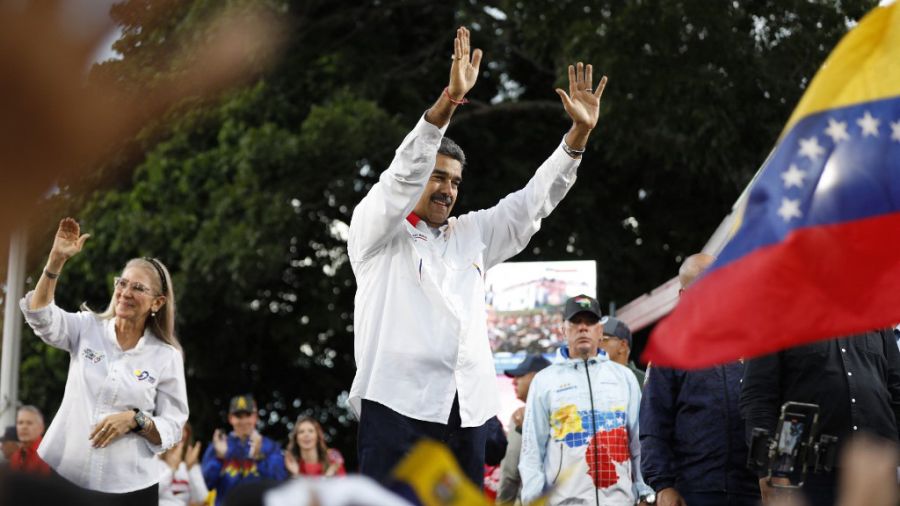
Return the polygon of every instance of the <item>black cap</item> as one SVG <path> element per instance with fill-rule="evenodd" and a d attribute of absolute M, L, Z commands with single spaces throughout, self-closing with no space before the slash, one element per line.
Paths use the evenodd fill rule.
<path fill-rule="evenodd" d="M 509 377 L 520 377 L 531 372 L 537 372 L 552 364 L 546 358 L 539 354 L 529 354 L 525 358 L 516 368 L 505 371 L 505 375 Z"/>
<path fill-rule="evenodd" d="M 632 336 L 630 328 L 623 322 L 613 317 L 606 317 L 601 320 L 603 327 L 603 334 L 609 336 L 627 341 L 630 348 L 632 345 Z"/>
<path fill-rule="evenodd" d="M 581 294 L 569 299 L 565 302 L 564 318 L 567 322 L 578 313 L 585 312 L 595 315 L 598 319 L 602 318 L 602 313 L 600 309 L 599 302 L 595 299 L 589 296 Z"/>
<path fill-rule="evenodd" d="M 244 395 L 239 395 L 232 398 L 229 405 L 229 414 L 244 413 L 252 413 L 256 412 L 256 403 L 251 394 L 246 394 Z"/>
<path fill-rule="evenodd" d="M 17 430 L 15 426 L 7 426 L 3 434 L 2 438 L 0 438 L 0 442 L 18 442 Z"/>

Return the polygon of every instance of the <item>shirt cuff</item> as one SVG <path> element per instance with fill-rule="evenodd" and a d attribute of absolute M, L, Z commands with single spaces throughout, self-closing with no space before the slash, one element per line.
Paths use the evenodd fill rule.
<path fill-rule="evenodd" d="M 582 159 L 574 159 L 567 154 L 563 148 L 565 142 L 565 138 L 564 136 L 558 146 L 551 155 L 549 159 L 553 166 L 558 168 L 559 173 L 567 177 L 576 177 L 577 169 L 580 164 Z"/>
<path fill-rule="evenodd" d="M 58 318 L 54 318 L 55 301 L 51 300 L 49 304 L 39 309 L 31 309 L 30 305 L 35 292 L 31 290 L 19 301 L 19 306 L 28 325 L 33 328 L 38 335 L 43 336 L 52 336 L 57 334 L 60 326 L 60 322 Z"/>
<path fill-rule="evenodd" d="M 420 132 L 421 135 L 430 141 L 440 142 L 441 138 L 445 135 L 446 131 L 449 126 L 449 122 L 442 127 L 438 127 L 429 122 L 425 118 L 427 111 L 420 118 L 414 129 Z"/>

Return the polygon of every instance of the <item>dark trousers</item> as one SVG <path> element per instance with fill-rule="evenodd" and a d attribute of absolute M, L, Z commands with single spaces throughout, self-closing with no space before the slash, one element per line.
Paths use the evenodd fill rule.
<path fill-rule="evenodd" d="M 487 437 L 487 426 L 461 428 L 458 398 L 455 397 L 448 424 L 427 422 L 410 418 L 400 414 L 381 404 L 363 399 L 360 417 L 358 437 L 359 472 L 383 483 L 387 482 L 394 468 L 417 442 L 424 438 L 436 440 L 448 446 L 465 474 L 480 490 L 483 486 L 485 445 Z"/>
<path fill-rule="evenodd" d="M 723 492 L 689 492 L 682 495 L 683 498 L 688 506 L 759 506 L 761 501 L 759 496 L 755 496 L 739 494 L 730 494 Z"/>

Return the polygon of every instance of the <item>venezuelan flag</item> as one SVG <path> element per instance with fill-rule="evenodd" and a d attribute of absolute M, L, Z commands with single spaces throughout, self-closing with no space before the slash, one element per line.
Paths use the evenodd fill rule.
<path fill-rule="evenodd" d="M 644 357 L 657 363 L 684 368 L 703 367 L 771 352 L 817 340 L 886 327 L 900 321 L 900 7 L 896 4 L 876 8 L 842 39 L 816 75 L 787 124 L 776 147 L 753 184 L 735 232 L 707 273 L 684 293 L 675 311 L 655 329 Z"/>

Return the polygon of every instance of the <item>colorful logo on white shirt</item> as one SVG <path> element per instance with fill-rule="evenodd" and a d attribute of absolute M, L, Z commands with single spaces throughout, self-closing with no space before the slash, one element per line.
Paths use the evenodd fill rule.
<path fill-rule="evenodd" d="M 597 488 L 607 488 L 618 482 L 619 476 L 618 464 L 622 464 L 631 458 L 625 413 L 623 409 L 614 408 L 612 411 L 578 410 L 576 405 L 570 404 L 561 407 L 551 414 L 550 421 L 554 441 L 563 442 L 572 449 L 588 445 L 585 455 L 589 470 L 589 474 Z"/>
<path fill-rule="evenodd" d="M 84 358 L 91 362 L 95 364 L 99 362 L 104 358 L 104 354 L 100 352 L 96 352 L 89 348 L 85 348 L 83 351 Z"/>
<path fill-rule="evenodd" d="M 156 383 L 156 378 L 151 375 L 149 372 L 150 371 L 137 369 L 133 373 L 140 382 L 145 380 L 152 384 Z"/>

